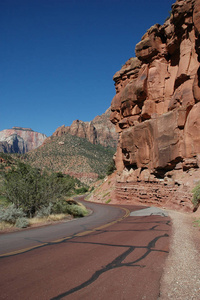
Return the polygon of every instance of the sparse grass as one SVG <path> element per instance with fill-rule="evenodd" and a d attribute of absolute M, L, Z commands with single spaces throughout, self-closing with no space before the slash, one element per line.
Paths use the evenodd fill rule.
<path fill-rule="evenodd" d="M 29 224 L 30 226 L 35 225 L 41 223 L 47 223 L 53 221 L 58 221 L 62 220 L 66 218 L 67 219 L 71 219 L 70 215 L 66 214 L 52 214 L 52 215 L 41 217 L 35 217 L 29 220 Z"/>
<path fill-rule="evenodd" d="M 4 222 L 0 222 L 0 231 L 7 229 L 14 228 L 15 227 L 14 224 L 8 223 L 10 222 L 6 222 L 2 221 Z"/>
<path fill-rule="evenodd" d="M 64 220 L 64 219 L 69 220 L 73 219 L 73 217 L 71 215 L 67 214 L 51 214 L 53 215 L 42 217 L 36 217 L 29 219 L 28 218 L 28 223 L 29 223 L 27 227 L 29 226 L 33 226 L 37 225 L 42 224 L 59 221 Z M 12 224 L 8 222 L 2 221 L 4 222 L 0 222 L 0 231 L 2 231 L 8 229 L 16 228 L 15 224 Z"/>
<path fill-rule="evenodd" d="M 103 197 L 104 198 L 110 194 L 110 192 L 108 192 L 104 194 Z"/>
<path fill-rule="evenodd" d="M 109 199 L 104 203 L 109 204 L 111 201 L 111 199 Z"/>
<path fill-rule="evenodd" d="M 194 224 L 195 227 L 200 227 L 200 219 L 196 219 L 198 220 L 195 220 L 193 224 Z"/>

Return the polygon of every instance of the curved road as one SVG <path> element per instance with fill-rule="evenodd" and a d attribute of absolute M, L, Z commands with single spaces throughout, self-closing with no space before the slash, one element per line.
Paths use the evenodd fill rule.
<path fill-rule="evenodd" d="M 156 300 L 159 295 L 160 279 L 162 274 L 164 263 L 168 253 L 169 245 L 169 236 L 171 231 L 169 218 L 160 216 L 130 216 L 129 211 L 141 210 L 141 207 L 129 206 L 118 207 L 107 205 L 100 205 L 87 202 L 87 206 L 93 210 L 93 214 L 87 217 L 65 223 L 0 235 L 0 299 L 45 299 L 139 299 Z"/>
<path fill-rule="evenodd" d="M 105 224 L 110 224 L 111 222 L 120 220 L 125 217 L 129 211 L 122 208 L 105 205 L 89 202 L 83 201 L 84 197 L 78 197 L 75 199 L 87 206 L 92 212 L 90 215 L 83 218 L 74 219 L 70 221 L 65 221 L 55 225 L 43 226 L 38 228 L 26 229 L 21 231 L 5 234 L 0 234 L 0 257 L 7 256 L 7 253 L 22 251 L 26 248 L 38 247 L 42 246 L 47 243 L 53 243 L 61 239 L 67 238 L 71 238 L 76 236 L 80 233 L 81 234 L 85 233 Z"/>

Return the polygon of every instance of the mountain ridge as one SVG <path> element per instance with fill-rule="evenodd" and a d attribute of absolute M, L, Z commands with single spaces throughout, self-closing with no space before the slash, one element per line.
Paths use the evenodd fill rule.
<path fill-rule="evenodd" d="M 106 111 L 106 112 L 101 115 L 97 115 L 92 121 L 86 122 L 79 120 L 74 120 L 71 126 L 67 126 L 63 125 L 57 128 L 55 132 L 54 131 L 53 136 L 61 136 L 64 134 L 69 133 L 72 135 L 87 139 L 87 140 L 93 144 L 100 144 L 105 147 L 109 146 L 112 147 L 117 147 L 118 135 L 115 130 L 115 127 L 110 121 L 111 108 L 109 107 Z"/>

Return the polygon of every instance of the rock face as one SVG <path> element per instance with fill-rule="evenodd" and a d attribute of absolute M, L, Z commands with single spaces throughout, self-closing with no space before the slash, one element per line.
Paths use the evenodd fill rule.
<path fill-rule="evenodd" d="M 11 129 L 7 129 L 0 131 L 0 152 L 9 153 L 20 153 L 22 154 L 34 149 L 40 146 L 44 141 L 47 137 L 46 135 L 41 133 L 35 132 L 32 129 L 28 128 L 14 127 Z"/>
<path fill-rule="evenodd" d="M 171 17 L 162 25 L 157 24 L 151 27 L 136 46 L 135 51 L 136 57 L 130 58 L 122 68 L 114 76 L 116 94 L 112 101 L 110 118 L 120 136 L 115 161 L 119 175 L 118 182 L 153 182 L 161 186 L 173 186 L 173 190 L 169 197 L 176 198 L 176 191 L 182 188 L 189 192 L 200 176 L 199 168 L 200 164 L 200 122 L 199 118 L 200 108 L 200 0 L 178 0 L 172 7 Z M 187 198 L 180 196 L 180 205 L 185 208 L 192 209 L 191 194 Z M 162 197 L 153 198 L 162 205 L 167 202 Z"/>
<path fill-rule="evenodd" d="M 54 132 L 53 136 L 61 136 L 64 134 L 70 133 L 72 135 L 77 136 L 83 138 L 85 138 L 93 144 L 100 144 L 106 147 L 108 146 L 115 147 L 116 147 L 118 139 L 118 135 L 115 130 L 115 126 L 111 123 L 109 119 L 111 111 L 110 107 L 105 113 L 100 116 L 95 117 L 93 121 L 89 122 L 85 122 L 78 120 L 73 121 L 72 125 L 70 126 L 64 126 L 64 125 L 60 127 Z"/>

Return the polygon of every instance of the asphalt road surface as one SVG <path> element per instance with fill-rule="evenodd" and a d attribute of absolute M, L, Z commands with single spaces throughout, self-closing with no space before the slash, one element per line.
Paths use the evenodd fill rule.
<path fill-rule="evenodd" d="M 160 280 L 163 270 L 164 263 L 169 251 L 169 240 L 171 232 L 170 217 L 162 215 L 134 215 L 133 212 L 145 208 L 137 206 L 115 206 L 86 203 L 94 211 L 90 216 L 73 221 L 34 229 L 24 230 L 14 233 L 0 235 L 0 299 L 20 300 L 37 299 L 43 300 L 50 299 L 105 299 L 125 299 L 138 300 L 142 299 L 153 300 L 158 299 L 160 284 Z"/>

